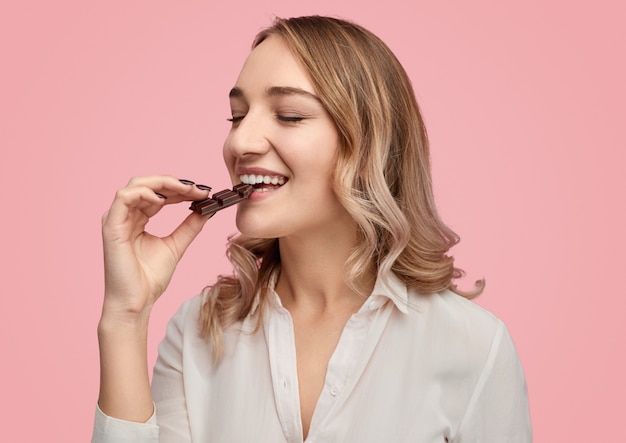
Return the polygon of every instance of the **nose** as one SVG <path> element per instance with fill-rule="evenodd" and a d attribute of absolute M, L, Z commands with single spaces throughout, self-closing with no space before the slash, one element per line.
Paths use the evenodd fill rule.
<path fill-rule="evenodd" d="M 228 155 L 240 158 L 248 157 L 267 153 L 271 145 L 268 139 L 268 129 L 262 115 L 249 112 L 240 120 L 234 123 L 224 144 L 224 156 Z"/>

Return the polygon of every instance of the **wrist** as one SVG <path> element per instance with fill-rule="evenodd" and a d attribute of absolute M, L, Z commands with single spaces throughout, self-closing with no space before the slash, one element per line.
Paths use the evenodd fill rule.
<path fill-rule="evenodd" d="M 151 308 L 146 308 L 141 311 L 130 311 L 113 306 L 105 302 L 98 325 L 98 332 L 99 336 L 117 334 L 139 336 L 147 336 L 147 332 L 149 323 L 149 317 L 151 312 Z"/>

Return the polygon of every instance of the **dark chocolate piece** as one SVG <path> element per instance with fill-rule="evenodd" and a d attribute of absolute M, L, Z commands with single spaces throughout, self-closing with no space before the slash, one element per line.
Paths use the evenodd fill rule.
<path fill-rule="evenodd" d="M 222 206 L 216 201 L 212 199 L 207 199 L 200 204 L 195 207 L 190 207 L 193 211 L 198 213 L 201 215 L 207 215 L 213 213 L 222 208 Z"/>
<path fill-rule="evenodd" d="M 233 191 L 237 192 L 240 195 L 244 198 L 247 198 L 252 193 L 254 189 L 253 186 L 247 184 L 241 183 L 233 187 Z"/>
<path fill-rule="evenodd" d="M 213 198 L 217 200 L 221 205 L 225 206 L 230 206 L 240 201 L 242 197 L 238 193 L 228 190 L 230 191 L 220 193 L 220 195 L 214 195 Z"/>
<path fill-rule="evenodd" d="M 235 204 L 249 197 L 253 190 L 254 189 L 252 185 L 247 185 L 242 183 L 233 187 L 233 190 L 226 189 L 215 194 L 210 198 L 199 201 L 192 202 L 189 209 L 201 215 L 207 215 Z"/>
<path fill-rule="evenodd" d="M 222 200 L 230 195 L 234 194 L 232 190 L 226 189 L 227 190 L 223 190 L 217 193 L 214 193 L 212 198 L 218 201 L 218 202 L 222 203 Z"/>
<path fill-rule="evenodd" d="M 192 203 L 189 209 L 202 215 L 205 215 L 211 212 L 211 210 L 215 211 L 215 210 L 219 209 L 219 203 L 214 200 L 210 198 L 206 199 L 192 202 Z"/>

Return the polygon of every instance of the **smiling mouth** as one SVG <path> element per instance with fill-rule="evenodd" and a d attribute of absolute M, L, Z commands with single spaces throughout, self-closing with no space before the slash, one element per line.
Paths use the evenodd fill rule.
<path fill-rule="evenodd" d="M 253 185 L 254 188 L 254 192 L 267 192 L 278 188 L 285 184 L 288 180 L 286 177 L 278 175 L 273 176 L 267 175 L 244 174 L 239 176 L 242 183 L 247 184 Z"/>

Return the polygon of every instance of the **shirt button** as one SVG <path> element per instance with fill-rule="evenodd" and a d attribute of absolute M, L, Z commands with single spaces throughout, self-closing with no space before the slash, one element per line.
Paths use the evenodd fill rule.
<path fill-rule="evenodd" d="M 336 386 L 335 386 L 331 388 L 330 393 L 333 396 L 337 396 L 339 394 L 340 390 L 340 388 Z"/>

